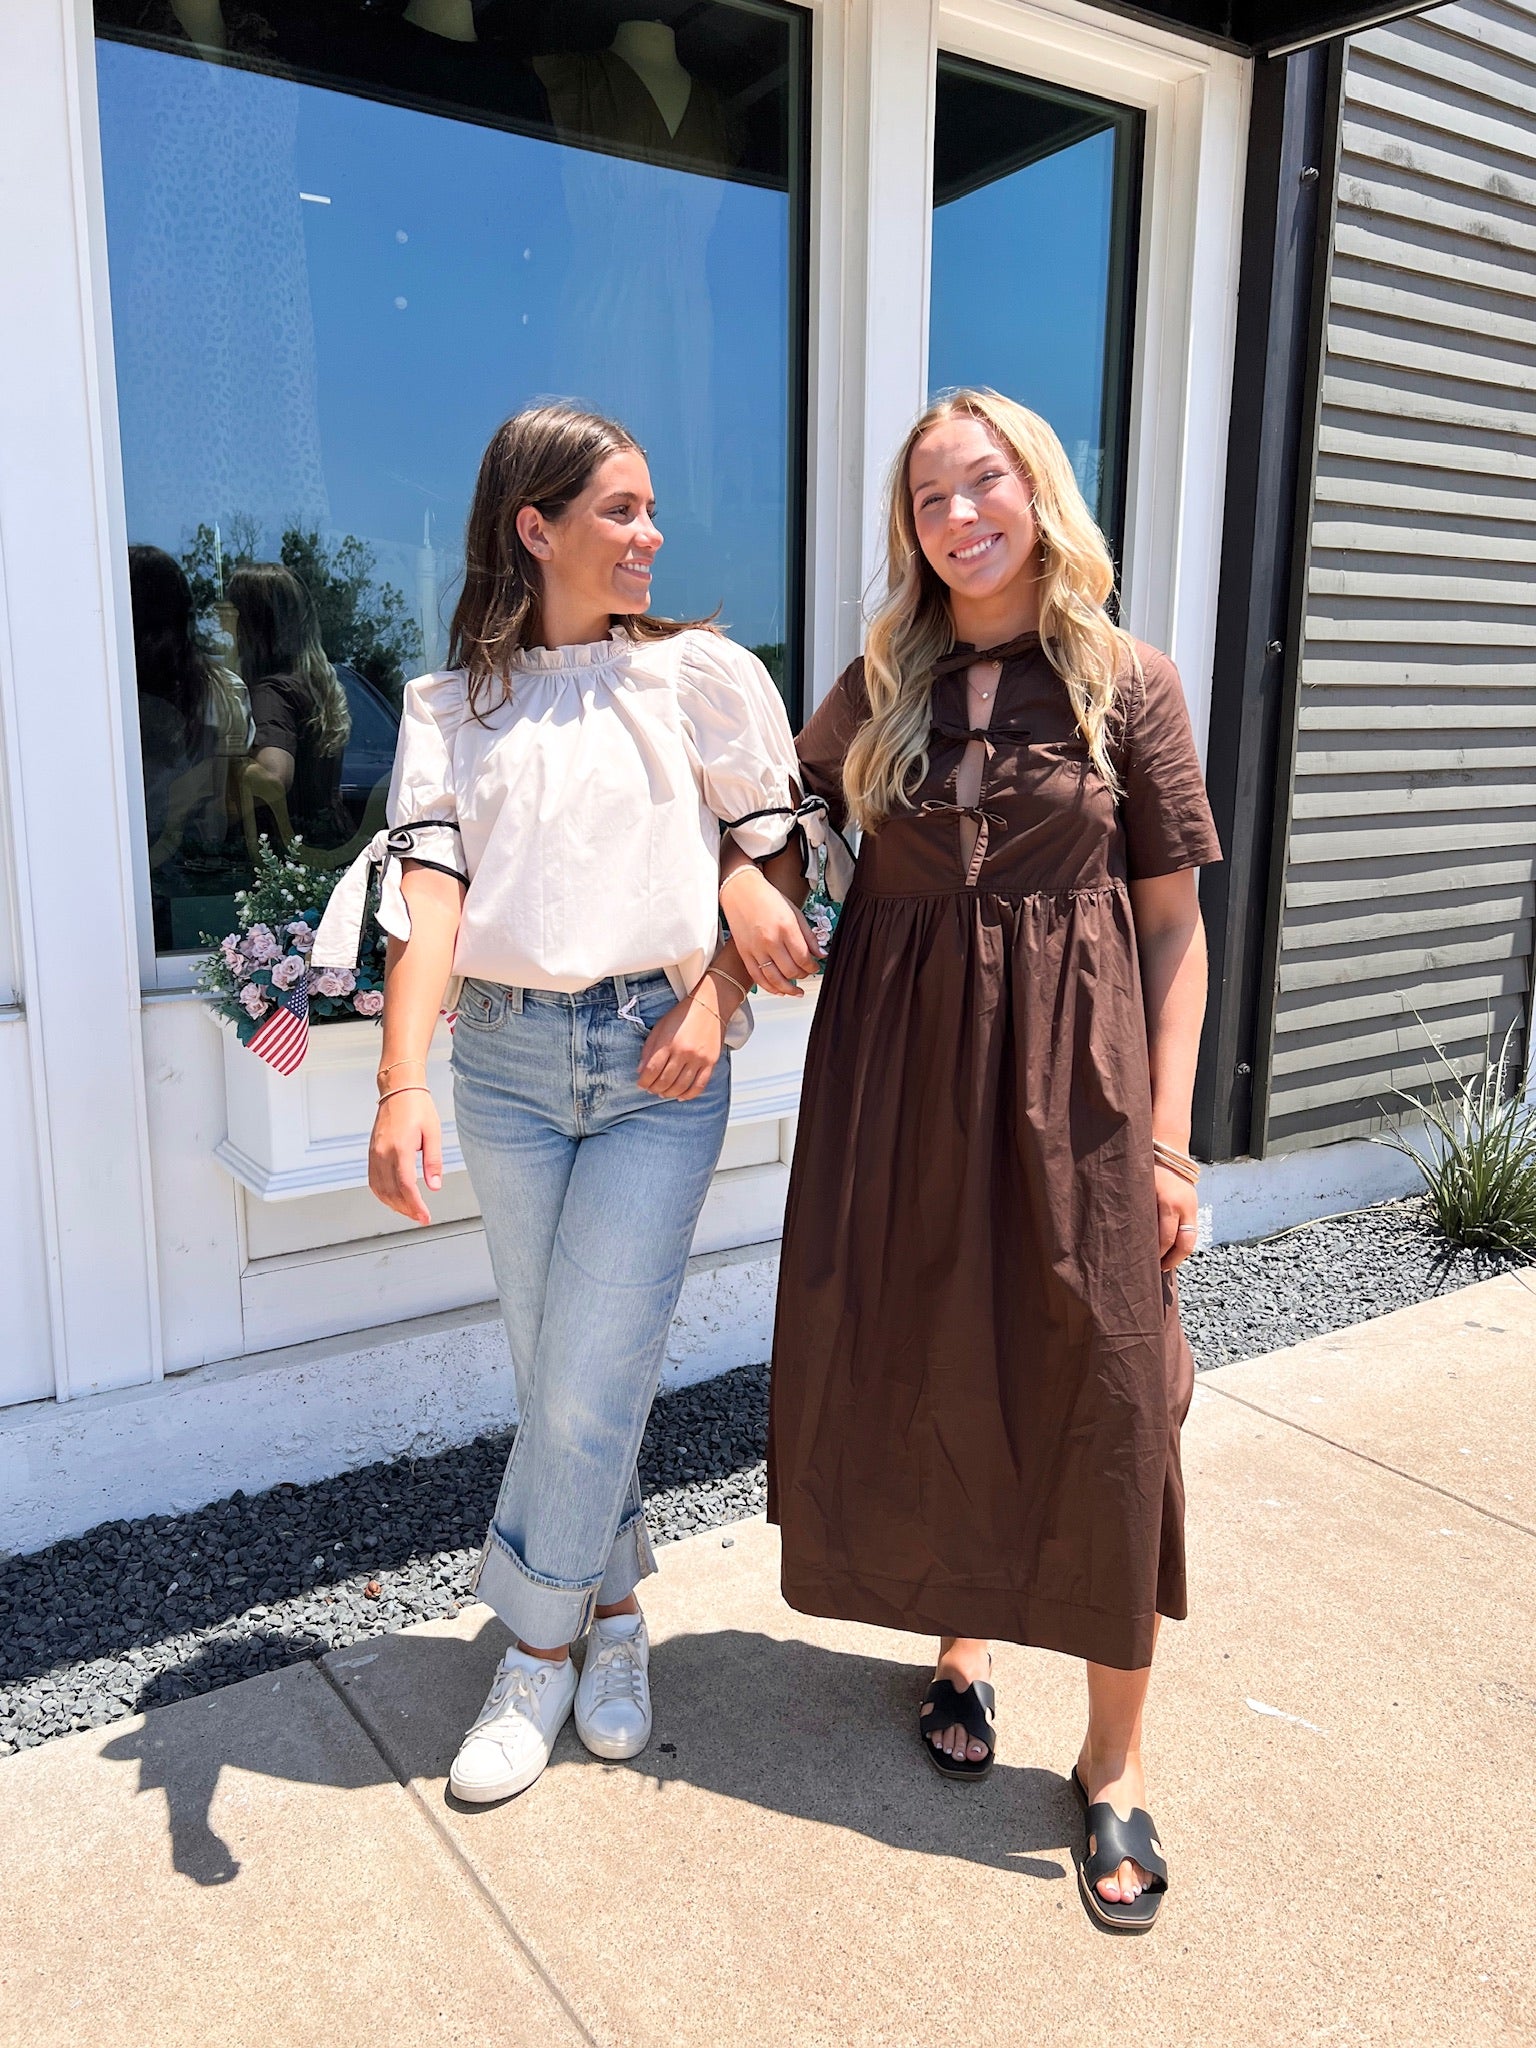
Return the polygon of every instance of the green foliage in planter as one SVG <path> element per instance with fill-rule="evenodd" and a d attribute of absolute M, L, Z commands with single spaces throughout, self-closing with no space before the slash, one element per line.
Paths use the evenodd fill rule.
<path fill-rule="evenodd" d="M 1496 1054 L 1491 1031 L 1479 1074 L 1459 1077 L 1438 1047 L 1434 1048 L 1450 1078 L 1425 1104 L 1398 1091 L 1400 1100 L 1424 1116 L 1434 1137 L 1425 1150 L 1393 1131 L 1380 1140 L 1410 1157 L 1419 1168 L 1437 1225 L 1452 1243 L 1469 1248 L 1536 1254 L 1536 1107 L 1524 1101 L 1512 1081 L 1512 1048 L 1517 1026 L 1512 1024 Z"/>
<path fill-rule="evenodd" d="M 306 970 L 316 928 L 343 870 L 317 868 L 275 851 L 263 835 L 258 848 L 255 881 L 235 897 L 239 929 L 220 938 L 202 935 L 208 954 L 198 970 L 198 985 L 212 1000 L 215 1010 L 235 1026 L 241 1042 L 247 1045 L 272 1007 L 274 992 Z M 311 1025 L 363 1016 L 377 1018 L 381 1011 L 385 953 L 385 937 L 371 917 L 367 920 L 357 969 L 320 971 L 309 982 L 309 1014 Z"/>

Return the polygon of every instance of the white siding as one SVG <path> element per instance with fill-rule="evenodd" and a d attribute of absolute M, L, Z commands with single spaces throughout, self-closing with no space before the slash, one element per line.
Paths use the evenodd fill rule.
<path fill-rule="evenodd" d="M 1440 1072 L 1427 1033 L 1462 1072 L 1477 1065 L 1487 1036 L 1529 1016 L 1536 867 L 1536 5 L 1472 0 L 1356 37 L 1348 50 L 1297 710 L 1296 742 L 1264 1130 L 1266 1151 L 1285 1151 L 1379 1129 L 1393 1089 L 1421 1089 Z"/>

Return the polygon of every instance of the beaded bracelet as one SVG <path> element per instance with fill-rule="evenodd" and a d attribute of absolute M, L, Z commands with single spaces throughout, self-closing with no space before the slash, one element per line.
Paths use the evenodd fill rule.
<path fill-rule="evenodd" d="M 716 895 L 723 895 L 723 889 L 742 874 L 754 873 L 764 880 L 768 879 L 757 862 L 750 860 L 735 869 L 720 882 Z"/>

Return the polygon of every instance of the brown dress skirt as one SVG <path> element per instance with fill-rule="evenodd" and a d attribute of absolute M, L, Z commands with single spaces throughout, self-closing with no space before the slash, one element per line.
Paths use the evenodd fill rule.
<path fill-rule="evenodd" d="M 1194 1379 L 1173 1283 L 1160 1273 L 1146 1032 L 1128 883 L 1220 859 L 1178 676 L 1164 656 L 1142 648 L 1143 681 L 1127 679 L 1113 745 L 1123 790 L 1117 800 L 1093 768 L 1060 680 L 1034 642 L 1002 665 L 976 804 L 956 803 L 956 775 L 969 741 L 963 669 L 935 679 L 929 770 L 907 810 L 864 839 L 811 1032 L 784 1236 L 773 1365 L 768 1514 L 783 1530 L 783 1594 L 798 1610 L 927 1633 L 1006 1639 L 1133 1670 L 1150 1662 L 1156 1616 L 1186 1614 L 1180 1434 Z M 804 781 L 842 818 L 842 758 L 868 707 L 855 662 L 799 739 Z"/>

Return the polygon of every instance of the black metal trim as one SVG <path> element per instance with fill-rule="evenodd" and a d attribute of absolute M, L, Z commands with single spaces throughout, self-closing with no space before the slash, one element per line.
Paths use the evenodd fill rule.
<path fill-rule="evenodd" d="M 1307 347 L 1307 385 L 1302 407 L 1307 449 L 1297 477 L 1293 517 L 1286 647 L 1271 817 L 1271 855 L 1259 986 L 1260 1004 L 1255 1033 L 1254 1086 L 1250 1151 L 1261 1158 L 1267 1151 L 1267 1125 L 1278 988 L 1280 940 L 1295 771 L 1297 729 L 1320 425 L 1323 376 L 1347 46 L 1342 39 L 1320 47 L 1318 54 L 1326 64 L 1323 177 L 1314 237 L 1313 284 Z"/>
<path fill-rule="evenodd" d="M 1256 1087 L 1272 1018 L 1273 938 L 1284 861 L 1305 584 L 1305 554 L 1315 453 L 1343 45 L 1334 43 L 1256 65 L 1249 137 L 1222 552 L 1206 780 L 1226 860 L 1202 872 L 1200 894 L 1211 953 L 1211 986 L 1194 1099 L 1194 1147 L 1207 1159 L 1249 1154 L 1262 1130 Z"/>

